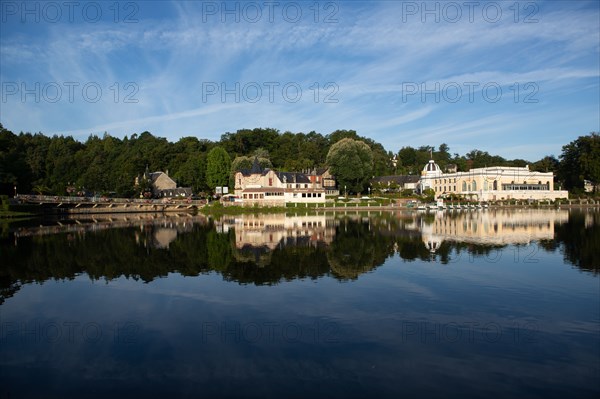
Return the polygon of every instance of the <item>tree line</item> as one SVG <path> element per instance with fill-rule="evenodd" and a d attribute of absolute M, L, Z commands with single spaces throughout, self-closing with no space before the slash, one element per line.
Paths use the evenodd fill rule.
<path fill-rule="evenodd" d="M 215 186 L 231 184 L 232 172 L 249 166 L 256 155 L 263 165 L 282 171 L 300 171 L 330 166 L 338 178 L 339 183 L 354 192 L 365 191 L 371 177 L 398 174 L 418 174 L 431 157 L 444 169 L 453 164 L 461 171 L 487 166 L 524 166 L 528 164 L 532 170 L 554 172 L 567 189 L 582 189 L 584 180 L 600 183 L 600 136 L 596 133 L 581 137 L 564 146 L 559 158 L 549 155 L 533 163 L 520 159 L 509 160 L 475 149 L 464 155 L 451 154 L 448 145 L 412 147 L 405 146 L 395 153 L 387 150 L 379 143 L 352 130 L 338 130 L 326 135 L 317 132 L 301 133 L 283 132 L 270 128 L 243 129 L 223 134 L 218 142 L 194 137 L 184 137 L 173 143 L 148 132 L 136 133 L 121 139 L 105 133 L 102 137 L 91 135 L 83 143 L 70 136 L 55 135 L 50 137 L 41 133 L 13 133 L 0 125 L 0 194 L 13 195 L 16 185 L 18 193 L 39 193 L 61 195 L 83 192 L 130 197 L 139 194 L 133 182 L 147 167 L 152 171 L 166 171 L 181 187 L 191 187 L 195 193 L 212 191 Z"/>

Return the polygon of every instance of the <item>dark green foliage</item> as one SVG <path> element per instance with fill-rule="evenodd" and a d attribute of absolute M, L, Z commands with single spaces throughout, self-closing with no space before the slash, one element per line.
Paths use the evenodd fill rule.
<path fill-rule="evenodd" d="M 592 133 L 587 136 L 581 136 L 577 139 L 563 147 L 563 151 L 560 157 L 561 161 L 558 168 L 560 180 L 564 181 L 565 188 L 571 190 L 582 191 L 584 186 L 584 180 L 590 180 L 595 187 L 600 183 L 600 135 L 597 133 Z"/>
<path fill-rule="evenodd" d="M 331 169 L 331 173 L 336 176 L 340 188 L 344 187 L 351 192 L 356 193 L 362 192 L 365 188 L 366 183 L 372 176 L 374 160 L 373 153 L 369 146 L 365 143 L 351 138 L 344 138 L 331 146 L 327 156 L 327 163 Z"/>
<path fill-rule="evenodd" d="M 227 152 L 222 147 L 218 146 L 211 149 L 207 155 L 206 168 L 206 180 L 208 187 L 212 190 L 219 186 L 227 186 L 229 182 L 229 178 L 231 165 L 231 160 Z"/>

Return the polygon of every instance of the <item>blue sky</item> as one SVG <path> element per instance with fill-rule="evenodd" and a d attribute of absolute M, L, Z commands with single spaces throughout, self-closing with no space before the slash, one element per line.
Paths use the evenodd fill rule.
<path fill-rule="evenodd" d="M 475 148 L 510 158 L 523 158 L 534 161 L 548 154 L 560 155 L 562 145 L 600 128 L 600 14 L 598 1 L 452 2 L 361 1 L 257 2 L 148 1 L 112 2 L 27 2 L 2 0 L 0 11 L 0 80 L 1 84 L 0 121 L 9 130 L 71 135 L 80 140 L 105 132 L 118 137 L 148 131 L 173 141 L 188 135 L 217 141 L 221 134 L 243 128 L 272 127 L 284 131 L 329 133 L 337 129 L 352 129 L 383 144 L 387 150 L 396 152 L 404 146 L 448 144 L 451 152 L 464 153 Z"/>

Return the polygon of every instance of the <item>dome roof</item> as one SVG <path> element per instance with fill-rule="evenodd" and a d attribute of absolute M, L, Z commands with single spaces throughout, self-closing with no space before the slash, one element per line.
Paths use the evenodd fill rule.
<path fill-rule="evenodd" d="M 434 160 L 430 160 L 425 166 L 422 171 L 422 175 L 430 176 L 434 176 L 441 175 L 442 171 L 440 167 L 436 164 Z"/>

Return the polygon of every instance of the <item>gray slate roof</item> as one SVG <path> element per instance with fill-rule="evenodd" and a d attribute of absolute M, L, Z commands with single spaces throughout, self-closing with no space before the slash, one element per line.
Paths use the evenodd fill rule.
<path fill-rule="evenodd" d="M 303 173 L 295 172 L 275 172 L 280 181 L 284 182 L 284 178 L 286 183 L 311 183 L 311 182 L 307 175 Z"/>

